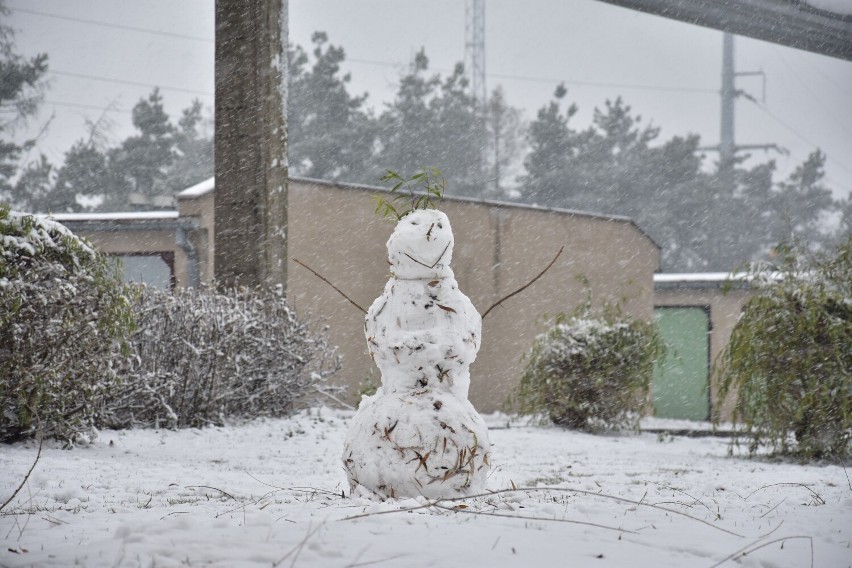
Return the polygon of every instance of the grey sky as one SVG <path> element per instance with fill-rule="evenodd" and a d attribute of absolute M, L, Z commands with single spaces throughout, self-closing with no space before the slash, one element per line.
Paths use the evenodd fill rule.
<path fill-rule="evenodd" d="M 487 0 L 486 5 L 486 57 L 489 89 L 502 84 L 512 105 L 523 108 L 528 120 L 549 100 L 557 83 L 564 81 L 569 90 L 568 98 L 581 108 L 573 124 L 578 128 L 589 124 L 594 107 L 620 94 L 646 121 L 662 127 L 663 138 L 696 132 L 707 146 L 718 143 L 721 33 L 619 8 L 591 0 Z M 114 0 L 9 0 L 20 51 L 28 54 L 45 51 L 50 55 L 51 81 L 43 111 L 29 128 L 36 132 L 53 113 L 54 117 L 38 149 L 58 163 L 69 146 L 82 135 L 84 118 L 96 119 L 104 108 L 114 103 L 112 137 L 119 141 L 131 132 L 129 110 L 157 84 L 162 88 L 167 109 L 174 117 L 196 97 L 213 107 L 213 0 L 144 0 L 118 2 Z M 736 140 L 743 144 L 775 143 L 791 151 L 789 156 L 754 152 L 755 159 L 775 158 L 782 173 L 788 173 L 818 145 L 828 154 L 827 183 L 839 196 L 852 192 L 852 63 L 754 40 L 736 38 L 736 66 L 738 71 L 764 70 L 767 79 L 766 102 L 760 102 L 762 87 L 760 78 L 738 78 L 737 86 L 758 98 L 758 104 L 739 98 L 736 109 Z M 447 71 L 464 56 L 464 0 L 290 0 L 290 40 L 307 48 L 314 30 L 328 31 L 331 42 L 345 47 L 354 92 L 370 92 L 368 103 L 378 110 L 393 96 L 397 79 L 419 47 L 425 47 L 434 70 Z"/>

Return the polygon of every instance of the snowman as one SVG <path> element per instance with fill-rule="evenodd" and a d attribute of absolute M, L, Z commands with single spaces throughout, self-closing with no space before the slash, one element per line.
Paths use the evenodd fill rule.
<path fill-rule="evenodd" d="M 480 345 L 482 319 L 468 298 L 459 289 L 450 266 L 453 250 L 453 233 L 447 216 L 438 210 L 415 209 L 400 220 L 387 243 L 392 275 L 381 294 L 370 307 L 365 318 L 365 332 L 370 354 L 381 373 L 381 385 L 374 396 L 365 396 L 350 424 L 346 438 L 343 459 L 352 495 L 392 498 L 424 496 L 430 498 L 463 496 L 481 492 L 490 469 L 488 432 L 483 420 L 468 400 L 470 379 L 469 366 L 474 361 Z"/>

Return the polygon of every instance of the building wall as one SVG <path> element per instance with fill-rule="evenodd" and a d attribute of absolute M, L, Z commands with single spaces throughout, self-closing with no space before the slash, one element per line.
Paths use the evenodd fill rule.
<path fill-rule="evenodd" d="M 717 363 L 719 355 L 727 344 L 744 305 L 752 293 L 748 289 L 740 288 L 724 293 L 716 282 L 701 288 L 693 287 L 671 288 L 657 287 L 654 296 L 654 306 L 689 306 L 708 307 L 710 311 L 711 328 L 710 337 L 710 350 L 711 370 L 710 381 L 711 415 L 728 421 L 731 417 L 736 398 L 730 394 L 723 401 L 720 395 L 720 382 Z"/>
<path fill-rule="evenodd" d="M 658 268 L 659 248 L 630 221 L 511 206 L 447 199 L 440 205 L 453 226 L 456 241 L 452 266 L 460 287 L 481 313 L 502 297 L 525 284 L 548 264 L 562 245 L 566 248 L 552 269 L 531 288 L 497 308 L 483 321 L 483 345 L 472 368 L 471 401 L 482 412 L 498 411 L 517 384 L 522 370 L 522 359 L 538 333 L 544 332 L 547 314 L 573 310 L 588 294 L 578 277 L 587 279 L 595 301 L 623 300 L 626 312 L 650 321 L 653 310 L 653 273 Z M 365 310 L 381 292 L 389 276 L 385 243 L 396 223 L 377 217 L 371 191 L 295 180 L 290 185 L 288 256 L 305 262 L 334 283 Z M 350 402 L 359 385 L 370 377 L 378 383 L 379 373 L 368 356 L 363 332 L 364 314 L 319 279 L 291 261 L 288 271 L 288 297 L 299 313 L 318 323 L 332 323 L 331 334 L 345 360 L 340 380 L 350 387 Z"/>
<path fill-rule="evenodd" d="M 179 195 L 178 200 L 180 218 L 193 217 L 198 220 L 199 228 L 195 230 L 189 231 L 188 237 L 195 248 L 198 256 L 199 270 L 199 279 L 202 284 L 209 284 L 213 282 L 214 275 L 215 241 L 213 237 L 215 233 L 214 193 L 211 191 L 198 196 L 186 198 Z"/>
<path fill-rule="evenodd" d="M 653 274 L 659 263 L 659 248 L 631 222 L 624 219 L 447 198 L 440 207 L 449 217 L 456 238 L 452 266 L 460 287 L 482 314 L 501 298 L 532 280 L 553 258 L 561 246 L 566 247 L 556 263 L 535 285 L 492 311 L 483 322 L 483 342 L 477 359 L 472 368 L 471 401 L 481 412 L 499 410 L 518 383 L 522 368 L 522 358 L 538 334 L 544 331 L 549 315 L 572 310 L 591 293 L 595 302 L 621 300 L 626 312 L 649 321 L 653 313 Z M 381 292 L 389 275 L 385 244 L 396 223 L 378 218 L 372 196 L 376 190 L 318 182 L 292 180 L 289 187 L 288 266 L 288 298 L 299 314 L 317 325 L 330 325 L 331 339 L 344 358 L 343 369 L 337 380 L 349 387 L 349 402 L 355 402 L 358 386 L 369 379 L 379 383 L 378 371 L 368 355 L 363 331 L 364 314 L 292 259 L 299 259 L 324 275 L 366 310 Z M 187 255 L 175 242 L 175 231 L 86 232 L 81 226 L 75 230 L 106 252 L 174 251 L 177 284 L 184 287 L 188 283 Z M 210 284 L 214 277 L 214 195 L 212 191 L 179 196 L 180 219 L 195 218 L 198 228 L 188 232 L 198 257 L 200 282 Z"/>
<path fill-rule="evenodd" d="M 87 239 L 99 250 L 111 255 L 171 252 L 174 256 L 175 281 L 177 286 L 186 286 L 188 281 L 187 272 L 187 258 L 185 252 L 176 245 L 174 230 L 147 229 L 138 225 L 134 230 L 119 231 L 87 230 L 86 223 L 71 223 L 65 222 L 74 233 Z M 117 228 L 122 223 L 115 223 Z"/>

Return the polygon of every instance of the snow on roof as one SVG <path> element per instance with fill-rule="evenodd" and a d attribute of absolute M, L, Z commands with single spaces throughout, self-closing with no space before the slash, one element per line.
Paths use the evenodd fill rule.
<path fill-rule="evenodd" d="M 675 283 L 698 282 L 724 282 L 730 280 L 738 280 L 742 278 L 742 275 L 725 272 L 709 272 L 707 273 L 662 273 L 654 274 L 653 279 L 654 283 Z"/>
<path fill-rule="evenodd" d="M 619 215 L 612 215 L 576 210 L 538 206 L 529 204 L 482 199 L 449 195 L 445 195 L 444 199 L 451 201 L 476 202 L 486 205 L 544 211 L 555 213 L 594 218 L 611 221 L 625 222 L 631 224 L 658 248 L 662 247 L 655 241 L 631 218 Z M 290 181 L 310 184 L 371 191 L 388 192 L 390 188 L 365 184 L 334 181 L 300 177 L 289 177 Z M 203 196 L 215 190 L 215 175 L 176 194 L 178 199 L 191 199 Z"/>
<path fill-rule="evenodd" d="M 705 273 L 659 273 L 653 275 L 653 282 L 656 290 L 698 290 L 721 289 L 728 284 L 737 289 L 749 288 L 755 279 L 753 275 L 740 272 L 707 272 Z"/>
<path fill-rule="evenodd" d="M 212 192 L 215 188 L 215 177 L 211 177 L 205 180 L 182 191 L 177 194 L 178 199 L 190 199 L 200 197 Z"/>
<path fill-rule="evenodd" d="M 101 213 L 74 213 L 52 214 L 39 214 L 38 217 L 49 219 L 60 222 L 108 221 L 135 221 L 173 219 L 177 219 L 179 215 L 178 211 L 151 211 L 129 212 Z"/>

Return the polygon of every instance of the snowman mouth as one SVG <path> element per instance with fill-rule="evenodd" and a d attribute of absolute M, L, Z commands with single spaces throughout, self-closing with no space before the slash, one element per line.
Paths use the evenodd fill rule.
<path fill-rule="evenodd" d="M 427 268 L 432 269 L 436 267 L 446 253 L 452 243 L 453 242 L 448 242 L 446 246 L 435 262 L 430 265 L 419 260 L 413 257 L 413 256 L 406 252 L 405 255 L 414 262 Z"/>

